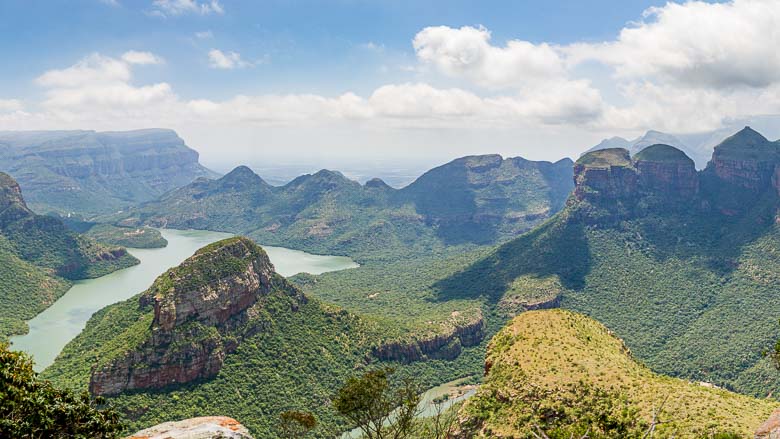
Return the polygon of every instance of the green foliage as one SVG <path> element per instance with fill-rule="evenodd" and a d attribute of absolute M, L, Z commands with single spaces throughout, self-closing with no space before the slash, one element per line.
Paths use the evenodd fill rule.
<path fill-rule="evenodd" d="M 0 212 L 0 339 L 12 334 L 18 334 L 27 332 L 25 320 L 29 320 L 49 306 L 70 288 L 70 280 L 97 277 L 139 262 L 123 249 L 103 245 L 67 229 L 60 220 L 35 214 L 26 207 L 14 180 L 0 172 L 0 204 L 3 208 Z"/>
<path fill-rule="evenodd" d="M 661 144 L 657 144 L 646 147 L 634 156 L 634 161 L 666 162 L 688 164 L 693 165 L 693 160 L 687 156 L 684 152 L 677 148 L 669 145 Z"/>
<path fill-rule="evenodd" d="M 316 417 L 312 413 L 293 410 L 288 410 L 280 414 L 280 429 L 284 438 L 295 439 L 306 437 L 309 432 L 316 427 L 317 423 Z"/>
<path fill-rule="evenodd" d="M 312 252 L 351 256 L 361 262 L 385 262 L 438 251 L 451 244 L 491 244 L 508 238 L 528 229 L 561 208 L 572 185 L 570 160 L 563 160 L 557 163 L 532 162 L 517 158 L 503 160 L 498 155 L 462 158 L 428 172 L 406 188 L 397 190 L 385 185 L 361 185 L 336 172 L 324 170 L 311 175 L 304 175 L 281 187 L 270 186 L 246 167 L 237 168 L 223 178 L 213 181 L 200 180 L 131 211 L 111 217 L 122 224 L 147 224 L 181 228 L 195 228 L 226 231 L 246 235 L 264 244 L 297 248 Z"/>
<path fill-rule="evenodd" d="M 167 241 L 157 229 L 146 227 L 134 228 L 118 227 L 107 224 L 94 224 L 86 231 L 85 235 L 97 241 L 117 246 L 135 248 L 162 248 L 168 245 Z"/>
<path fill-rule="evenodd" d="M 39 380 L 32 368 L 32 361 L 26 354 L 9 350 L 8 345 L 0 342 L 0 436 L 11 438 L 23 437 L 32 438 L 104 438 L 115 437 L 122 428 L 118 413 L 111 408 L 104 408 L 102 399 L 92 399 L 85 391 L 79 394 L 57 388 L 47 381 Z"/>
<path fill-rule="evenodd" d="M 622 167 L 633 167 L 629 151 L 622 148 L 609 148 L 589 152 L 581 157 L 576 161 L 576 165 L 579 165 L 588 167 L 601 168 L 613 166 Z"/>
<path fill-rule="evenodd" d="M 493 338 L 487 353 L 487 372 L 484 382 L 475 396 L 465 402 L 461 413 L 468 431 L 474 437 L 515 437 L 530 438 L 541 429 L 550 438 L 580 437 L 589 430 L 588 436 L 608 438 L 643 437 L 652 430 L 655 437 L 702 438 L 717 433 L 734 432 L 745 437 L 765 420 L 777 405 L 771 401 L 756 399 L 688 381 L 659 375 L 635 361 L 622 341 L 600 323 L 582 315 L 562 310 L 523 312 Z"/>
<path fill-rule="evenodd" d="M 402 439 L 410 437 L 414 433 L 415 421 L 420 400 L 420 388 L 409 379 L 405 380 L 398 389 L 393 389 L 390 376 L 394 373 L 393 369 L 386 368 L 365 372 L 361 377 L 350 377 L 338 393 L 333 402 L 334 407 L 340 414 L 359 427 L 367 439 Z"/>

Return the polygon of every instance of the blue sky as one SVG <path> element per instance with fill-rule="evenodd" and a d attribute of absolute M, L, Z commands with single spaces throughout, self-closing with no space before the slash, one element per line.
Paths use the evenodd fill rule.
<path fill-rule="evenodd" d="M 171 126 L 210 161 L 247 161 L 334 157 L 447 159 L 461 154 L 495 152 L 550 160 L 577 153 L 602 137 L 618 134 L 631 137 L 649 128 L 686 133 L 716 129 L 734 119 L 776 113 L 780 62 L 776 53 L 779 3 L 766 0 L 735 0 L 731 2 L 599 1 L 394 1 L 68 0 L 0 1 L 0 50 L 6 61 L 0 74 L 0 129 L 128 129 L 149 126 Z"/>

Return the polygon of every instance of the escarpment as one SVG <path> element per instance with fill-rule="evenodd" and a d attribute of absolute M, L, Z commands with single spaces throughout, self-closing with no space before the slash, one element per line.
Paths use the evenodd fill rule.
<path fill-rule="evenodd" d="M 93 395 L 114 395 L 128 390 L 158 388 L 212 377 L 220 371 L 226 356 L 235 350 L 242 339 L 265 329 L 263 321 L 251 318 L 263 311 L 263 298 L 271 294 L 281 294 L 288 298 L 291 312 L 307 300 L 299 291 L 277 274 L 264 251 L 248 239 L 239 237 L 221 241 L 203 248 L 179 266 L 164 273 L 138 299 L 139 308 L 147 310 L 151 317 L 149 325 L 138 329 L 140 341 L 128 351 L 95 368 L 91 374 L 89 388 Z"/>
<path fill-rule="evenodd" d="M 761 191 L 770 186 L 777 172 L 777 167 L 780 163 L 780 145 L 776 142 L 770 142 L 763 135 L 747 127 L 723 141 L 715 148 L 712 158 L 706 170 L 715 175 L 721 180 L 735 186 L 753 191 Z"/>
<path fill-rule="evenodd" d="M 485 322 L 481 312 L 477 312 L 471 319 L 448 322 L 446 329 L 426 336 L 413 336 L 405 340 L 397 340 L 386 342 L 376 347 L 372 351 L 373 356 L 384 361 L 397 361 L 405 363 L 420 361 L 431 358 L 452 359 L 459 357 L 463 347 L 475 346 L 481 342 L 485 336 Z"/>

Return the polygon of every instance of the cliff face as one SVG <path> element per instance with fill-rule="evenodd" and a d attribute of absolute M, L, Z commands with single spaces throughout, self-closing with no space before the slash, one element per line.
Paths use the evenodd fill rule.
<path fill-rule="evenodd" d="M 639 177 L 639 185 L 642 190 L 649 193 L 653 192 L 677 198 L 690 199 L 697 195 L 699 191 L 699 178 L 694 161 L 687 156 L 681 151 L 669 145 L 658 144 L 647 147 L 635 156 L 634 161 Z"/>
<path fill-rule="evenodd" d="M 212 377 L 220 371 L 226 355 L 235 350 L 242 338 L 265 328 L 250 321 L 262 308 L 262 298 L 273 291 L 280 291 L 292 299 L 292 310 L 305 301 L 305 297 L 274 272 L 273 267 L 264 251 L 246 238 L 232 238 L 205 247 L 178 267 L 170 270 L 159 277 L 150 289 L 139 297 L 139 307 L 152 310 L 151 325 L 142 332 L 143 341 L 130 351 L 100 368 L 93 370 L 90 381 L 90 391 L 96 395 L 113 395 L 127 390 L 157 388 Z"/>
<path fill-rule="evenodd" d="M 735 186 L 755 192 L 762 191 L 770 186 L 776 173 L 776 167 L 780 162 L 780 146 L 775 142 L 771 142 L 757 132 L 747 127 L 736 134 L 728 138 L 715 147 L 712 159 L 707 167 L 707 171 L 713 173 L 721 180 Z"/>
<path fill-rule="evenodd" d="M 482 341 L 485 335 L 485 322 L 483 317 L 480 313 L 470 320 L 451 323 L 446 331 L 442 331 L 430 336 L 419 336 L 403 341 L 392 341 L 384 343 L 374 348 L 372 354 L 377 358 L 384 361 L 396 361 L 407 363 L 433 358 L 446 359 L 452 360 L 460 355 L 462 348 L 477 345 Z"/>
<path fill-rule="evenodd" d="M 59 131 L 27 132 L 0 132 L 0 142 L 5 146 L 0 153 L 0 169 L 16 175 L 32 207 L 41 210 L 54 210 L 60 212 L 100 213 L 113 211 L 132 203 L 150 200 L 169 190 L 189 183 L 198 177 L 214 175 L 198 163 L 198 153 L 190 148 L 171 130 L 152 129 L 125 132 Z"/>

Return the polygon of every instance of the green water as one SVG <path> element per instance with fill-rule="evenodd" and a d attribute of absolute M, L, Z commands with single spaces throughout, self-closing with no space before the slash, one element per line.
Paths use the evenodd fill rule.
<path fill-rule="evenodd" d="M 48 367 L 66 344 L 81 332 L 91 315 L 106 306 L 129 298 L 149 287 L 156 277 L 168 269 L 179 264 L 201 247 L 232 235 L 224 233 L 205 231 L 162 229 L 161 233 L 169 242 L 167 247 L 160 249 L 129 249 L 130 253 L 140 260 L 140 264 L 99 278 L 79 281 L 63 296 L 50 307 L 28 322 L 30 329 L 29 334 L 10 338 L 14 349 L 25 351 L 33 356 L 36 371 L 40 371 Z M 358 266 L 348 257 L 314 255 L 299 251 L 279 247 L 263 246 L 278 273 L 289 276 L 302 272 L 317 274 Z"/>

